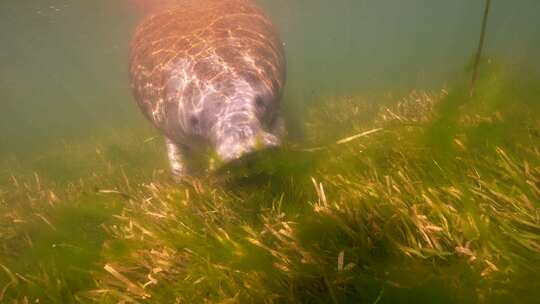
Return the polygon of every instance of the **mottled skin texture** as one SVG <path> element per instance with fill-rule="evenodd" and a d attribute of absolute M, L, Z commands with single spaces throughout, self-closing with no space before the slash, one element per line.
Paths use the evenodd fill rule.
<path fill-rule="evenodd" d="M 171 166 L 175 177 L 186 175 L 190 154 L 197 153 L 201 143 L 214 149 L 219 159 L 226 162 L 263 147 L 279 145 L 282 123 L 279 114 L 279 101 L 285 80 L 285 59 L 281 42 L 268 17 L 250 0 L 179 0 L 177 5 L 170 6 L 145 19 L 136 30 L 131 46 L 130 74 L 132 87 L 138 104 L 145 115 L 165 136 Z"/>

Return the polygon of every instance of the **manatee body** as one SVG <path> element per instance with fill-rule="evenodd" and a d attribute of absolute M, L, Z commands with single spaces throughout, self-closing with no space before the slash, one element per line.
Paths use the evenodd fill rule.
<path fill-rule="evenodd" d="M 285 81 L 285 60 L 282 43 L 268 16 L 251 0 L 183 0 L 146 18 L 137 28 L 131 43 L 130 74 L 131 85 L 137 102 L 143 113 L 165 136 L 169 159 L 173 173 L 177 178 L 185 175 L 190 167 L 189 162 L 200 149 L 201 143 L 213 149 L 219 160 L 227 162 L 264 147 L 278 146 L 283 128 L 279 110 L 279 101 Z"/>

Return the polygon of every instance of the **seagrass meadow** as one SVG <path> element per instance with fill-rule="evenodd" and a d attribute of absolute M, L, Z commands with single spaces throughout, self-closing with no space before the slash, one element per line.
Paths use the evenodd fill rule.
<path fill-rule="evenodd" d="M 340 96 L 322 96 L 303 121 L 303 141 L 292 140 L 280 150 L 263 152 L 209 174 L 193 177 L 179 184 L 170 179 L 161 141 L 151 129 L 123 130 L 91 140 L 64 142 L 43 151 L 41 155 L 24 160 L 12 158 L 3 161 L 0 194 L 0 303 L 535 303 L 540 295 L 540 93 L 538 83 L 505 67 L 486 63 L 475 96 L 470 99 L 467 87 L 459 82 L 436 90 L 414 90 L 401 94 L 375 93 Z"/>

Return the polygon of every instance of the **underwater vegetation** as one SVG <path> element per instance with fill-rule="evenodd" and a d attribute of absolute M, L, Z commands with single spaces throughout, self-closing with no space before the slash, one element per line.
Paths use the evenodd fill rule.
<path fill-rule="evenodd" d="M 21 160 L 11 159 L 2 164 L 0 194 L 0 303 L 447 303 L 534 303 L 540 295 L 540 91 L 537 80 L 514 73 L 510 67 L 491 63 L 479 73 L 473 99 L 467 85 L 459 83 L 439 90 L 415 90 L 405 94 L 360 94 L 349 96 L 322 96 L 304 120 L 304 141 L 292 142 L 280 151 L 269 151 L 224 168 L 218 172 L 175 184 L 168 175 L 162 143 L 148 129 L 94 141 L 60 145 L 26 167 Z"/>

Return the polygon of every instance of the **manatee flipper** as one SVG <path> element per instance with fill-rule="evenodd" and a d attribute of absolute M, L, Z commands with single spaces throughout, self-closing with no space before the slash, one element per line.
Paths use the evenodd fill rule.
<path fill-rule="evenodd" d="M 170 167 L 174 178 L 178 180 L 182 178 L 186 173 L 185 156 L 186 152 L 184 147 L 180 146 L 174 142 L 167 138 L 165 140 L 167 151 Z"/>

